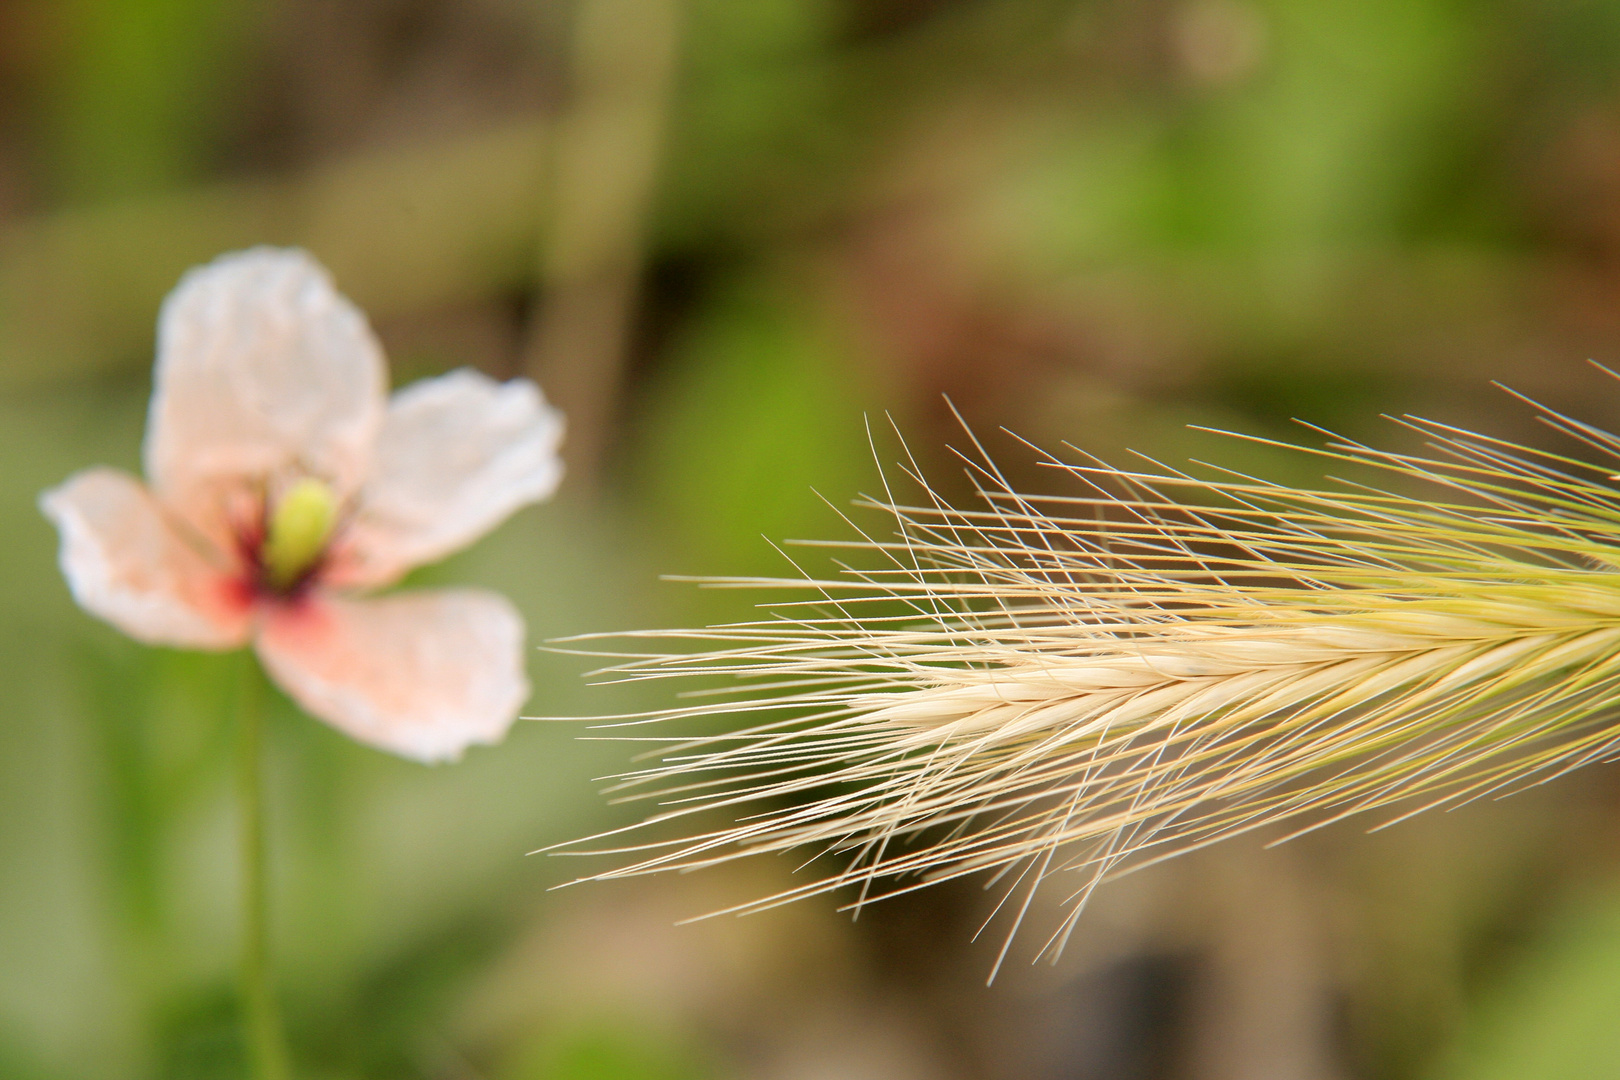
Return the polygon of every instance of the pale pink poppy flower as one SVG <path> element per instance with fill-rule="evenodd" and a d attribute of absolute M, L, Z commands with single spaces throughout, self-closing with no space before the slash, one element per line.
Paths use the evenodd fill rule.
<path fill-rule="evenodd" d="M 261 248 L 226 256 L 188 273 L 163 305 L 144 456 L 147 484 L 117 469 L 90 468 L 42 495 L 41 507 L 62 533 L 61 565 L 78 604 L 144 643 L 220 651 L 252 644 L 268 673 L 303 708 L 359 741 L 420 761 L 454 759 L 470 744 L 499 742 L 527 697 L 522 619 L 507 599 L 478 589 L 433 589 L 374 597 L 359 596 L 472 542 L 522 506 L 549 497 L 560 480 L 561 417 L 526 379 L 500 383 L 466 369 L 416 383 L 388 397 L 384 357 L 362 313 L 336 291 L 324 271 L 304 252 Z"/>

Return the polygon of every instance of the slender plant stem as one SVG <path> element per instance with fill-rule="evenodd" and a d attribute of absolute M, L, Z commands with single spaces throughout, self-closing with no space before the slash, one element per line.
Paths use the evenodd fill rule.
<path fill-rule="evenodd" d="M 291 1073 L 278 1009 L 273 992 L 269 954 L 269 910 L 266 863 L 265 806 L 262 775 L 263 676 L 251 651 L 243 654 L 237 706 L 237 745 L 238 837 L 240 863 L 241 939 L 241 982 L 244 1034 L 256 1080 L 290 1080 Z"/>

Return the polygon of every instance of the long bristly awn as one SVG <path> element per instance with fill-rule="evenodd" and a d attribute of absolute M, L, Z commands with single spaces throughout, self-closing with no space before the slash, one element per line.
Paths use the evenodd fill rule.
<path fill-rule="evenodd" d="M 1403 816 L 1544 782 L 1620 749 L 1620 492 L 1614 485 L 1620 438 L 1527 400 L 1542 421 L 1606 465 L 1410 417 L 1397 421 L 1428 444 L 1422 453 L 1394 453 L 1331 435 L 1323 448 L 1293 447 L 1339 470 L 1383 476 L 1301 489 L 1220 470 L 1115 469 L 1072 448 L 1044 462 L 1076 482 L 1078 493 L 1043 497 L 1016 492 L 976 441 L 963 457 L 978 497 L 960 510 L 931 488 L 909 455 L 897 471 L 920 495 L 902 502 L 885 476 L 882 496 L 859 503 L 888 521 L 887 531 L 855 528 L 852 540 L 810 544 L 842 556 L 839 573 L 775 579 L 707 579 L 709 586 L 797 591 L 758 620 L 697 630 L 629 633 L 630 652 L 576 638 L 571 648 L 612 658 L 603 679 L 701 681 L 678 705 L 599 720 L 651 748 L 644 766 L 615 779 L 613 794 L 658 804 L 644 823 L 552 850 L 619 859 L 587 881 L 695 869 L 766 853 L 803 853 L 804 884 L 733 910 L 746 911 L 847 888 L 851 907 L 942 881 L 980 874 L 1002 889 L 1007 931 L 997 968 L 1039 889 L 1061 883 L 1065 915 L 1037 952 L 1055 959 L 1101 880 L 1245 831 L 1288 822 L 1288 837 L 1372 809 Z M 700 722 L 721 729 L 694 736 L 679 727 Z"/>

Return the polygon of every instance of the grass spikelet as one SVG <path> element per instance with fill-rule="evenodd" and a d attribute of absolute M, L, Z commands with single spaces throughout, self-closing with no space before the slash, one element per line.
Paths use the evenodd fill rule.
<path fill-rule="evenodd" d="M 986 875 L 1006 890 L 1000 910 L 1015 932 L 1038 888 L 1060 881 L 1068 915 L 1040 952 L 1059 952 L 1089 894 L 1104 877 L 1256 827 L 1289 820 L 1301 831 L 1353 814 L 1394 807 L 1393 817 L 1537 783 L 1620 750 L 1620 494 L 1613 485 L 1620 439 L 1544 408 L 1540 418 L 1608 463 L 1594 464 L 1409 417 L 1400 422 L 1427 438 L 1425 455 L 1392 454 L 1337 438 L 1314 453 L 1335 469 L 1376 470 L 1388 481 L 1300 490 L 1226 473 L 1205 479 L 1157 466 L 1128 472 L 1085 458 L 1046 461 L 1085 484 L 1084 495 L 1045 498 L 1015 493 L 974 443 L 978 504 L 958 510 L 930 491 L 913 465 L 903 466 L 923 497 L 868 500 L 892 522 L 892 534 L 862 533 L 842 546 L 872 564 L 829 579 L 723 580 L 712 584 L 806 590 L 763 620 L 693 632 L 635 634 L 647 651 L 618 657 L 608 676 L 628 680 L 700 677 L 727 681 L 660 713 L 610 719 L 653 728 L 651 763 L 619 779 L 615 791 L 661 804 L 597 880 L 701 867 L 762 853 L 800 852 L 823 871 L 753 909 L 852 885 L 852 905 L 963 875 Z M 718 714 L 734 729 L 690 740 L 656 735 L 671 723 Z M 688 834 L 686 821 L 729 820 L 729 825 Z M 646 838 L 645 826 L 673 828 L 675 839 Z"/>

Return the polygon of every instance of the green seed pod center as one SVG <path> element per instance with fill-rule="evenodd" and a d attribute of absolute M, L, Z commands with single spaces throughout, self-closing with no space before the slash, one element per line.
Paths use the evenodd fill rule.
<path fill-rule="evenodd" d="M 268 582 L 275 589 L 282 590 L 293 586 L 321 555 L 330 536 L 336 519 L 337 501 L 330 487 L 319 480 L 307 477 L 297 481 L 283 493 L 270 514 L 260 559 Z"/>

